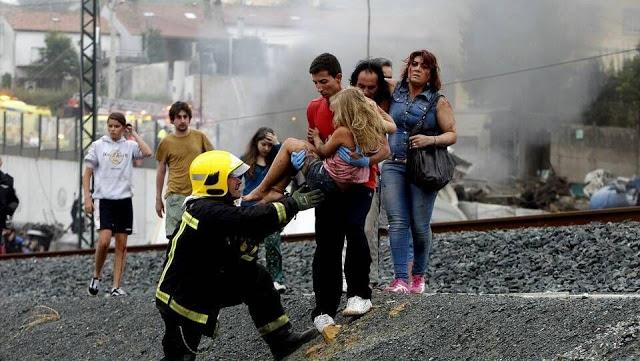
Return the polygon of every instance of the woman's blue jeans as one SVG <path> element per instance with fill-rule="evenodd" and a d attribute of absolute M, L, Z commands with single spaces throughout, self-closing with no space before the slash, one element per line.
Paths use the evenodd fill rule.
<path fill-rule="evenodd" d="M 395 277 L 408 281 L 409 277 L 407 269 L 408 257 L 410 246 L 410 241 L 413 240 L 413 275 L 424 275 L 427 271 L 432 242 L 430 223 L 437 193 L 423 190 L 406 179 L 406 167 L 404 163 L 387 161 L 382 165 L 381 180 L 382 195 L 389 222 L 389 234 Z"/>

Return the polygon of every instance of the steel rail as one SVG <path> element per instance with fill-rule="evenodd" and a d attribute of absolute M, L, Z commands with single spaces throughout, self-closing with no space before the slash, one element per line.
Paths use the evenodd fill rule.
<path fill-rule="evenodd" d="M 431 224 L 432 232 L 437 233 L 482 231 L 536 227 L 555 227 L 588 224 L 594 222 L 605 223 L 609 222 L 616 223 L 627 221 L 640 221 L 640 207 L 628 207 L 624 208 L 615 208 L 602 210 L 577 211 L 525 216 L 510 217 L 450 222 L 440 222 Z M 54 257 L 80 255 L 93 255 L 96 250 L 92 249 L 82 249 L 31 253 L 27 254 L 15 253 L 0 255 L 0 261 L 9 259 Z M 166 251 L 166 244 L 153 244 L 151 245 L 136 245 L 127 247 L 127 252 Z M 288 242 L 311 241 L 315 239 L 315 233 L 303 233 L 292 235 L 283 235 L 283 240 Z M 380 235 L 387 235 L 388 231 L 380 228 Z M 108 251 L 113 253 L 113 247 Z"/>

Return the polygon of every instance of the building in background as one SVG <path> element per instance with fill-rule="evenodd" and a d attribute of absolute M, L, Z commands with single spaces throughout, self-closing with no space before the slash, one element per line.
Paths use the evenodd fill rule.
<path fill-rule="evenodd" d="M 57 32 L 69 37 L 72 44 L 78 53 L 80 52 L 80 12 L 55 12 L 24 10 L 20 8 L 13 8 L 0 15 L 0 75 L 9 74 L 15 86 L 24 86 L 32 89 L 36 84 L 30 80 L 29 68 L 33 67 L 41 58 L 41 53 L 45 48 L 45 38 L 49 33 Z M 100 30 L 102 56 L 109 51 L 109 44 L 110 28 L 108 22 L 103 17 Z"/>

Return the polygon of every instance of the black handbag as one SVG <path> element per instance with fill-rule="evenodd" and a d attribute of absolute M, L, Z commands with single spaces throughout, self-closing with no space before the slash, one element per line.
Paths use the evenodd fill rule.
<path fill-rule="evenodd" d="M 446 146 L 438 146 L 430 145 L 422 148 L 409 148 L 407 152 L 406 170 L 407 178 L 414 184 L 427 191 L 437 191 L 444 187 L 453 177 L 455 165 L 455 161 L 448 151 Z M 410 136 L 421 134 L 429 136 L 436 136 L 442 133 L 437 130 L 427 130 L 423 129 L 424 120 L 431 109 L 437 102 L 439 98 L 437 96 L 423 117 L 411 131 Z"/>

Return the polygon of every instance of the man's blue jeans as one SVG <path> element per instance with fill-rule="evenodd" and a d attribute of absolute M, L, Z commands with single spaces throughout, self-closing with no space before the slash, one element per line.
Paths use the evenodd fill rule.
<path fill-rule="evenodd" d="M 382 195 L 389 222 L 389 234 L 395 277 L 408 281 L 409 277 L 407 267 L 410 241 L 413 240 L 414 261 L 412 274 L 417 275 L 424 275 L 427 271 L 432 242 L 430 223 L 437 192 L 431 192 L 425 191 L 408 181 L 406 177 L 406 167 L 404 163 L 388 161 L 383 164 L 381 178 Z"/>

